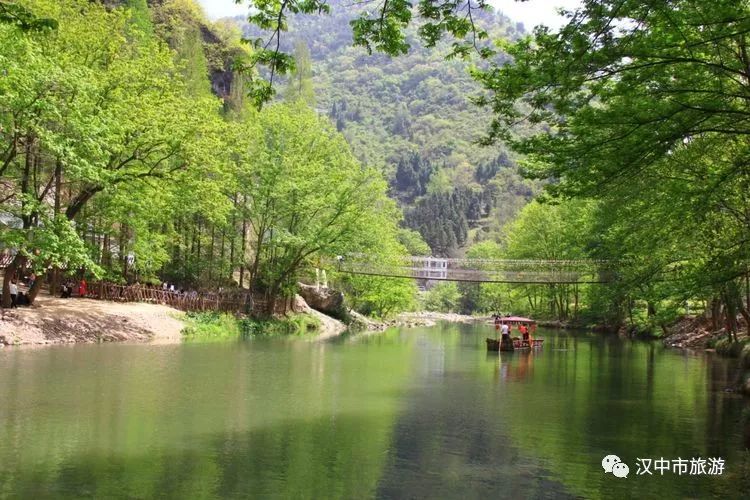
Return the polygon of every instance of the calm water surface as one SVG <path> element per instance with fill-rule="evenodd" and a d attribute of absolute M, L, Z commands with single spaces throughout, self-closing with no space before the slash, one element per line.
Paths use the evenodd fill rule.
<path fill-rule="evenodd" d="M 735 373 L 733 364 L 715 357 L 664 350 L 660 345 L 585 334 L 540 332 L 547 340 L 542 352 L 487 355 L 484 344 L 488 326 L 444 325 L 433 328 L 390 331 L 384 334 L 323 345 L 297 340 L 265 340 L 168 346 L 104 345 L 0 350 L 0 498 L 393 498 L 749 498 L 748 401 L 724 390 Z M 636 476 L 636 458 L 690 458 L 723 457 L 727 466 L 723 476 Z M 630 466 L 630 475 L 623 480 L 602 472 L 601 459 L 614 453 Z"/>

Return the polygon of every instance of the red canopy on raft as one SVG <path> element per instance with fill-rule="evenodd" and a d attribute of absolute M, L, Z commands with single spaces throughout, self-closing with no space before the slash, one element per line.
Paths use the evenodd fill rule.
<path fill-rule="evenodd" d="M 531 324 L 536 323 L 535 320 L 529 318 L 514 316 L 509 316 L 507 317 L 501 317 L 500 320 L 501 322 L 518 323 L 526 323 Z"/>

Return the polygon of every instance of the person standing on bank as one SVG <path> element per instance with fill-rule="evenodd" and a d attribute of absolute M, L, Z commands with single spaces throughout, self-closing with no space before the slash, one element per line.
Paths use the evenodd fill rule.
<path fill-rule="evenodd" d="M 9 294 L 11 298 L 11 308 L 17 308 L 17 303 L 18 289 L 15 278 L 10 282 L 9 289 Z"/>

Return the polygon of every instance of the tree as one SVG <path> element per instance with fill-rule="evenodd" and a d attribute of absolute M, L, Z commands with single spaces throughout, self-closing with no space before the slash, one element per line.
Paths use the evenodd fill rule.
<path fill-rule="evenodd" d="M 747 311 L 739 298 L 740 280 L 748 274 L 749 205 L 745 194 L 750 178 L 750 152 L 746 138 L 750 131 L 747 104 L 750 93 L 747 46 L 750 9 L 746 3 L 724 0 L 709 4 L 693 0 L 646 2 L 627 0 L 588 1 L 569 15 L 569 23 L 557 33 L 541 28 L 531 37 L 503 45 L 513 63 L 476 71 L 476 76 L 491 94 L 477 102 L 490 106 L 496 117 L 486 142 L 500 138 L 511 142 L 517 150 L 532 156 L 532 175 L 557 180 L 547 188 L 551 193 L 597 198 L 605 204 L 602 212 L 619 241 L 612 239 L 608 248 L 626 264 L 623 273 L 631 278 L 619 296 L 639 294 L 648 300 L 650 313 L 659 299 L 708 296 L 709 302 L 721 304 L 724 311 Z M 518 137 L 512 130 L 523 120 L 536 127 L 534 133 Z M 736 314 L 724 314 L 729 332 L 736 329 Z M 667 276 L 680 286 L 666 287 L 658 284 Z"/>
<path fill-rule="evenodd" d="M 409 255 L 416 256 L 427 256 L 431 255 L 431 249 L 418 232 L 407 228 L 403 228 L 398 230 L 398 240 L 405 248 Z"/>
<path fill-rule="evenodd" d="M 15 26 L 24 31 L 42 31 L 53 30 L 57 28 L 57 21 L 50 18 L 39 18 L 31 11 L 18 3 L 2 0 L 0 3 L 0 24 L 10 24 Z"/>
<path fill-rule="evenodd" d="M 65 227 L 55 222 L 60 215 L 75 223 L 80 238 L 85 239 L 92 227 L 84 209 L 96 196 L 110 196 L 146 182 L 166 179 L 206 159 L 205 148 L 215 130 L 215 121 L 207 120 L 219 107 L 212 98 L 190 99 L 181 80 L 174 78 L 176 70 L 171 52 L 160 42 L 139 31 L 138 25 L 129 22 L 129 13 L 120 9 L 109 10 L 102 6 L 81 0 L 54 2 L 39 0 L 29 3 L 35 12 L 58 20 L 60 24 L 53 36 L 23 32 L 12 26 L 0 26 L 0 36 L 4 40 L 0 53 L 5 65 L 5 77 L 0 85 L 0 131 L 3 145 L 2 175 L 4 191 L 2 209 L 21 220 L 20 235 L 14 236 L 18 253 L 5 276 L 4 289 L 16 271 L 27 262 L 42 270 L 64 260 L 55 251 L 48 254 L 36 244 L 36 232 Z M 29 293 L 32 301 L 42 281 Z M 71 252 L 76 253 L 79 245 L 70 245 Z"/>
<path fill-rule="evenodd" d="M 441 282 L 436 285 L 426 293 L 423 302 L 424 308 L 429 311 L 448 312 L 448 313 L 457 312 L 459 308 L 460 297 L 461 297 L 457 284 L 452 282 Z"/>
<path fill-rule="evenodd" d="M 259 126 L 257 134 L 247 134 L 250 139 L 238 140 L 239 185 L 246 200 L 252 251 L 250 277 L 255 287 L 267 292 L 269 314 L 274 311 L 278 296 L 289 297 L 293 293 L 300 269 L 321 257 L 374 248 L 383 243 L 378 241 L 379 227 L 384 224 L 395 225 L 396 215 L 395 206 L 386 198 L 384 181 L 374 170 L 361 167 L 352 155 L 346 143 L 326 119 L 321 119 L 302 102 L 271 106 L 256 116 L 251 127 Z"/>
<path fill-rule="evenodd" d="M 345 291 L 353 308 L 363 314 L 382 318 L 386 318 L 397 312 L 413 309 L 416 304 L 417 287 L 415 281 L 410 279 L 396 279 L 389 277 L 359 275 L 343 273 L 333 273 L 335 286 L 339 287 Z M 390 221 L 385 220 L 371 230 L 377 234 L 378 245 L 369 246 L 366 250 L 368 258 L 379 265 L 402 264 L 407 254 L 406 249 L 399 241 L 404 230 L 396 229 L 396 218 Z"/>
<path fill-rule="evenodd" d="M 462 292 L 462 301 L 464 305 L 464 312 L 468 313 L 477 311 L 490 313 L 508 312 L 512 311 L 512 302 L 510 298 L 510 292 L 507 284 L 496 283 L 462 284 L 458 285 Z M 466 257 L 470 259 L 479 259 L 494 260 L 504 258 L 503 247 L 496 242 L 488 240 L 472 245 L 467 251 Z"/>
<path fill-rule="evenodd" d="M 307 104 L 311 108 L 315 108 L 315 94 L 312 79 L 312 68 L 310 52 L 308 47 L 304 40 L 296 40 L 294 46 L 294 69 L 291 74 L 289 79 L 285 96 L 290 101 L 300 100 Z"/>

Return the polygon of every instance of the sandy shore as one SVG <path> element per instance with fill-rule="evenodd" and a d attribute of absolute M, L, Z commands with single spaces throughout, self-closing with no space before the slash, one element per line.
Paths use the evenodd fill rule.
<path fill-rule="evenodd" d="M 184 324 L 181 320 L 183 313 L 167 306 L 141 303 L 118 303 L 85 299 L 63 299 L 47 297 L 39 297 L 35 306 L 3 311 L 0 315 L 0 344 L 11 345 L 116 342 L 139 342 L 172 343 L 181 341 Z"/>
<path fill-rule="evenodd" d="M 42 296 L 38 298 L 34 307 L 0 311 L 0 345 L 46 345 L 79 343 L 124 342 L 154 343 L 159 344 L 181 342 L 183 338 L 181 333 L 186 324 L 181 320 L 185 313 L 164 305 L 140 303 L 122 303 L 85 299 L 61 299 Z M 314 337 L 314 341 L 324 341 L 338 336 L 348 328 L 342 322 L 311 309 L 305 305 L 304 312 L 318 318 L 321 326 L 319 334 Z"/>

